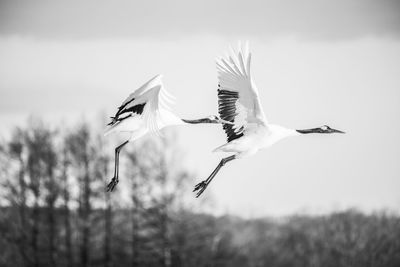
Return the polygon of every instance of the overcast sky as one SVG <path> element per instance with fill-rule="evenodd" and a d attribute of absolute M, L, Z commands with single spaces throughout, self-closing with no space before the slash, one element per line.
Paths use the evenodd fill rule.
<path fill-rule="evenodd" d="M 262 1 L 250 0 L 246 1 L 234 0 L 215 1 L 211 0 L 197 1 L 178 0 L 160 1 L 155 0 L 143 1 L 101 1 L 97 0 L 87 1 L 11 1 L 2 1 L 0 12 L 0 32 L 7 35 L 20 34 L 51 39 L 65 39 L 120 38 L 124 39 L 128 37 L 161 39 L 166 38 L 176 41 L 176 38 L 185 38 L 194 34 L 217 34 L 223 36 L 230 36 L 234 38 L 239 35 L 248 35 L 254 37 L 270 39 L 289 34 L 304 38 L 333 40 L 342 39 L 351 39 L 369 36 L 389 37 L 393 36 L 398 37 L 400 26 L 400 2 L 395 0 L 382 0 L 378 1 L 364 0 L 312 0 L 296 1 L 276 0 Z"/>
<path fill-rule="evenodd" d="M 229 45 L 241 40 L 249 40 L 253 56 L 253 75 L 260 92 L 261 101 L 269 121 L 288 127 L 307 128 L 325 124 L 346 131 L 346 135 L 305 136 L 286 140 L 252 157 L 232 162 L 221 171 L 208 190 L 213 192 L 216 212 L 229 212 L 245 216 L 283 215 L 295 212 L 323 213 L 333 210 L 355 207 L 369 212 L 380 209 L 400 212 L 400 141 L 398 137 L 400 130 L 400 1 L 325 1 L 321 0 L 291 1 L 181 1 L 0 1 L 0 119 L 2 123 L 1 134 L 5 135 L 12 125 L 23 123 L 29 114 L 42 115 L 54 124 L 63 120 L 76 121 L 84 114 L 89 119 L 102 110 L 110 114 L 130 92 L 158 73 L 164 74 L 164 82 L 168 90 L 177 97 L 176 113 L 189 119 L 217 112 L 215 57 L 223 54 Z M 226 141 L 220 126 L 196 126 L 179 129 L 179 142 L 186 150 L 188 167 L 196 173 L 199 181 L 208 176 L 223 155 L 209 152 Z"/>

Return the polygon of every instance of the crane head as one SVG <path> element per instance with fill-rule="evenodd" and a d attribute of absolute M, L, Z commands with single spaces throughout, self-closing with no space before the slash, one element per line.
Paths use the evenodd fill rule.
<path fill-rule="evenodd" d="M 323 125 L 323 126 L 316 128 L 307 129 L 301 130 L 295 130 L 299 133 L 304 134 L 316 133 L 325 134 L 337 133 L 341 133 L 344 134 L 345 132 L 335 129 L 332 128 L 327 125 Z"/>
<path fill-rule="evenodd" d="M 318 128 L 316 128 L 317 131 L 315 132 L 322 133 L 340 133 L 344 134 L 345 132 L 335 129 L 332 128 L 327 125 L 324 125 Z"/>

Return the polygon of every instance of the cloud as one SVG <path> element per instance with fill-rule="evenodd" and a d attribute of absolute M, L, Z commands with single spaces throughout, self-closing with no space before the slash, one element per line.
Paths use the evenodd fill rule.
<path fill-rule="evenodd" d="M 28 35 L 36 38 L 67 39 L 120 38 L 153 38 L 172 39 L 184 37 L 193 34 L 214 34 L 228 37 L 249 36 L 269 39 L 282 36 L 293 36 L 300 38 L 323 40 L 334 40 L 359 38 L 367 36 L 381 36 L 393 38 L 400 38 L 400 1 L 390 0 L 377 1 L 369 0 L 339 0 L 335 1 L 321 0 L 290 1 L 274 0 L 261 1 L 251 0 L 247 1 L 231 0 L 214 1 L 210 0 L 196 1 L 179 0 L 163 1 L 152 0 L 144 1 L 40 1 L 0 0 L 0 35 Z"/>

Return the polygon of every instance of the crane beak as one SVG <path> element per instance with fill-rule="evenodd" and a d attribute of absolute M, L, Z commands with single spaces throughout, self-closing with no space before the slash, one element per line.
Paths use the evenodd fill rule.
<path fill-rule="evenodd" d="M 339 130 L 333 129 L 332 128 L 333 133 L 340 133 L 345 134 L 345 132 Z"/>

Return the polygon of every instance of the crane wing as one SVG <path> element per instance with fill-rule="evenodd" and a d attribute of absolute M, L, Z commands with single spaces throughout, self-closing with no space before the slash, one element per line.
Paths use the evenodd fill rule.
<path fill-rule="evenodd" d="M 227 135 L 228 142 L 229 142 L 242 136 L 248 127 L 252 124 L 260 124 L 267 125 L 267 121 L 260 103 L 258 95 L 258 91 L 251 77 L 251 55 L 248 51 L 247 44 L 244 48 L 240 46 L 237 52 L 231 49 L 231 55 L 217 59 L 218 83 L 218 98 L 219 114 L 222 119 L 232 122 L 235 125 L 227 124 L 223 124 L 223 128 Z"/>
<path fill-rule="evenodd" d="M 161 79 L 162 75 L 157 75 L 128 96 L 118 109 L 112 120 L 108 125 L 115 126 L 127 118 L 134 116 L 141 116 L 145 126 L 149 129 L 150 132 L 157 132 L 166 124 L 162 122 L 162 117 L 159 110 L 170 110 L 170 106 L 174 101 L 174 97 L 169 94 L 164 87 Z"/>

